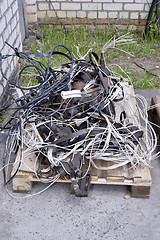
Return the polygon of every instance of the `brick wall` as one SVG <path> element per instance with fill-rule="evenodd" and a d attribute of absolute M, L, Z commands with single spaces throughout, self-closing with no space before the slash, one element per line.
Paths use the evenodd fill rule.
<path fill-rule="evenodd" d="M 20 29 L 19 20 L 19 16 L 17 0 L 0 0 L 0 53 L 3 55 L 13 53 L 13 50 L 6 45 L 5 42 L 6 41 L 11 45 L 18 48 L 22 50 L 21 36 Z M 12 58 L 12 57 L 2 62 L 2 67 L 3 71 L 7 77 L 8 78 L 10 77 L 14 70 L 17 64 L 18 60 L 17 58 Z M 2 87 L 0 84 L 0 96 L 2 92 Z M 0 79 L 2 82 L 2 76 L 0 71 Z M 5 86 L 5 79 L 3 79 L 3 83 Z"/>
<path fill-rule="evenodd" d="M 38 21 L 43 22 L 44 20 L 57 17 L 61 19 L 77 19 L 92 19 L 93 24 L 98 23 L 95 21 L 101 19 L 101 23 L 107 24 L 105 23 L 121 24 L 119 23 L 125 24 L 130 20 L 132 24 L 138 23 L 135 19 L 140 21 L 147 18 L 149 8 L 149 4 L 153 0 L 26 0 L 27 5 L 28 23 L 34 23 Z M 141 25 L 145 23 L 143 20 Z M 78 22 L 85 22 L 84 20 Z"/>

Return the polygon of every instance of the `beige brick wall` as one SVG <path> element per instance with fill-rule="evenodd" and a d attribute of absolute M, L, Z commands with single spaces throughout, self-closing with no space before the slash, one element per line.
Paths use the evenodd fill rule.
<path fill-rule="evenodd" d="M 21 37 L 19 20 L 19 16 L 17 0 L 9 0 L 11 1 L 5 0 L 1 0 L 0 3 L 0 53 L 3 55 L 9 54 L 13 53 L 13 50 L 4 42 L 6 41 L 11 45 L 18 48 L 21 52 L 22 48 L 22 44 Z M 18 62 L 18 58 L 16 57 L 12 57 L 2 61 L 2 68 L 3 72 L 7 78 L 9 78 L 15 69 Z M 1 83 L 6 84 L 6 80 L 2 77 L 1 71 L 0 74 L 0 82 Z M 0 97 L 2 93 L 2 85 L 0 84 Z"/>
<path fill-rule="evenodd" d="M 44 18 L 46 17 L 46 13 L 45 8 L 43 9 L 42 7 L 43 11 L 39 12 L 38 13 L 37 5 L 38 1 L 36 0 L 25 0 L 26 4 L 27 15 L 27 19 L 28 23 L 32 23 L 33 24 L 37 23 L 38 17 L 39 14 L 39 18 Z M 41 1 L 40 4 L 45 4 L 46 1 Z"/>
<path fill-rule="evenodd" d="M 28 18 L 29 23 L 39 21 L 45 18 L 53 18 L 57 17 L 62 18 L 87 18 L 94 19 L 98 17 L 102 19 L 107 18 L 112 19 L 110 18 L 117 19 L 139 19 L 141 16 L 141 19 L 146 19 L 148 12 L 149 8 L 148 4 L 152 2 L 152 0 L 26 0 L 28 8 L 27 10 Z M 29 16 L 32 15 L 32 17 Z"/>

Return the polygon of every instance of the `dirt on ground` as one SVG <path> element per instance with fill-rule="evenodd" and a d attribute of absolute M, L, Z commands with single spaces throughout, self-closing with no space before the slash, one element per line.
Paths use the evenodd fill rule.
<path fill-rule="evenodd" d="M 136 57 L 127 57 L 121 56 L 117 58 L 114 58 L 112 62 L 113 63 L 108 63 L 108 67 L 112 66 L 114 64 L 118 64 L 120 67 L 125 68 L 126 68 L 131 71 L 136 73 L 144 74 L 145 71 L 150 73 L 154 75 L 160 75 L 160 57 L 156 57 L 156 59 L 154 56 L 146 57 L 140 57 L 142 58 Z"/>

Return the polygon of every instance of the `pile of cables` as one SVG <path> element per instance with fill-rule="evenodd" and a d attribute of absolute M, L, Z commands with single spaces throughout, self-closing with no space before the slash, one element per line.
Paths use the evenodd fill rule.
<path fill-rule="evenodd" d="M 103 171 L 114 169 L 128 165 L 134 169 L 141 164 L 150 166 L 151 155 L 155 149 L 157 139 L 154 131 L 148 121 L 146 103 L 142 96 L 136 96 L 142 107 L 136 106 L 135 110 L 128 101 L 130 97 L 130 91 L 125 89 L 129 88 L 129 80 L 113 73 L 105 64 L 104 55 L 106 49 L 113 46 L 116 39 L 105 45 L 99 58 L 95 52 L 89 51 L 85 57 L 79 59 L 75 59 L 70 51 L 66 46 L 60 45 L 55 46 L 50 53 L 28 55 L 9 45 L 14 51 L 13 55 L 0 55 L 0 65 L 2 76 L 7 82 L 7 89 L 4 85 L 2 80 L 0 84 L 3 88 L 2 98 L 4 94 L 10 95 L 10 101 L 0 109 L 1 112 L 5 110 L 10 111 L 10 119 L 0 128 L 3 133 L 0 138 L 6 138 L 3 160 L 3 171 L 5 184 L 9 183 L 16 175 L 25 163 L 24 159 L 34 153 L 35 157 L 34 169 L 30 170 L 43 182 L 54 183 L 61 177 L 72 182 L 76 196 L 87 196 L 91 177 L 91 168 Z M 7 80 L 2 68 L 2 64 L 8 57 L 17 57 L 24 61 L 26 65 L 19 71 L 17 82 Z M 8 167 L 10 163 L 11 153 L 20 151 L 20 157 L 16 169 L 12 175 L 8 176 Z M 34 85 L 30 76 L 30 85 L 24 86 L 22 79 L 25 75 L 24 72 L 35 72 L 37 84 Z M 64 57 L 64 62 L 59 69 L 53 66 L 55 56 Z M 47 66 L 39 60 L 45 57 L 49 60 Z M 118 108 L 123 108 L 117 115 Z M 107 162 L 113 163 L 108 165 Z"/>

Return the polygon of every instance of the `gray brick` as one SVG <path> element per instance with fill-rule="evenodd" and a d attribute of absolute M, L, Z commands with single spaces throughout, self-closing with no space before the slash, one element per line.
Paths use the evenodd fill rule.
<path fill-rule="evenodd" d="M 7 10 L 8 6 L 8 2 L 5 0 L 5 2 L 4 0 L 2 4 L 1 2 L 1 7 L 2 5 L 1 10 L 1 14 L 3 15 L 6 10 Z"/>
<path fill-rule="evenodd" d="M 49 10 L 49 6 L 48 2 L 42 2 L 44 3 L 40 3 L 38 4 L 39 10 Z"/>
<path fill-rule="evenodd" d="M 16 27 L 12 33 L 12 36 L 15 42 L 17 36 L 16 29 Z"/>
<path fill-rule="evenodd" d="M 135 3 L 151 3 L 153 1 L 151 0 L 135 0 Z"/>
<path fill-rule="evenodd" d="M 96 12 L 92 11 L 88 13 L 88 18 L 92 19 L 96 19 L 97 17 L 97 12 L 95 11 Z"/>
<path fill-rule="evenodd" d="M 121 11 L 122 9 L 122 3 L 106 3 L 108 4 L 103 4 L 103 9 L 106 10 L 111 11 L 109 10 L 114 11 Z"/>
<path fill-rule="evenodd" d="M 3 92 L 3 88 L 0 84 L 0 96 Z M 0 81 L 2 78 L 2 76 L 0 72 Z"/>
<path fill-rule="evenodd" d="M 135 1 L 133 0 L 114 0 L 114 2 L 129 3 L 131 3 Z"/>
<path fill-rule="evenodd" d="M 103 18 L 101 19 L 107 18 L 107 13 L 105 12 L 100 12 L 99 10 L 98 14 L 98 18 Z"/>
<path fill-rule="evenodd" d="M 2 51 L 4 55 L 5 54 L 8 54 L 8 50 L 9 46 L 8 47 L 5 43 Z M 6 65 L 4 60 L 2 63 L 2 69 L 4 69 L 5 68 L 6 70 L 6 66 L 5 65 Z M 4 63 L 4 67 L 3 66 Z"/>
<path fill-rule="evenodd" d="M 137 12 L 130 12 L 130 19 L 138 19 L 139 15 L 139 13 Z"/>
<path fill-rule="evenodd" d="M 52 3 L 51 5 L 50 3 L 50 8 L 51 10 L 56 9 L 60 9 L 60 3 Z M 53 6 L 52 7 L 52 5 L 53 5 Z"/>
<path fill-rule="evenodd" d="M 1 21 L 0 19 L 0 36 L 4 30 L 6 26 L 6 24 L 5 17 L 2 17 Z"/>
<path fill-rule="evenodd" d="M 37 15 L 38 17 L 39 18 L 43 19 L 44 17 L 45 19 L 48 12 L 48 15 L 50 18 L 51 16 L 50 17 L 49 15 L 50 14 L 48 10 L 46 14 L 46 11 L 38 11 Z M 36 16 L 34 15 L 29 15 L 29 17 L 28 18 L 32 20 L 31 17 Z"/>
<path fill-rule="evenodd" d="M 26 0 L 26 3 L 29 4 L 36 4 L 36 0 Z"/>
<path fill-rule="evenodd" d="M 91 2 L 93 0 L 81 0 L 83 1 L 77 0 L 71 0 L 74 2 Z"/>
<path fill-rule="evenodd" d="M 80 18 L 86 18 L 86 12 L 84 11 L 77 11 L 77 17 Z"/>
<path fill-rule="evenodd" d="M 4 44 L 3 41 L 2 36 L 0 36 L 0 53 L 2 49 Z"/>
<path fill-rule="evenodd" d="M 59 18 L 65 18 L 66 16 L 66 11 L 57 11 L 57 14 Z"/>
<path fill-rule="evenodd" d="M 16 37 L 14 44 L 14 46 L 18 48 L 19 51 L 20 49 L 19 48 L 21 39 L 20 35 Z M 17 61 L 15 58 L 14 62 L 16 65 L 16 61 Z"/>
<path fill-rule="evenodd" d="M 19 46 L 18 47 L 21 52 L 23 48 L 22 44 L 21 39 L 20 37 L 20 39 Z"/>
<path fill-rule="evenodd" d="M 34 15 L 27 15 L 28 24 L 29 23 L 34 23 L 32 22 L 36 23 L 37 21 L 37 17 L 34 13 Z"/>
<path fill-rule="evenodd" d="M 148 13 L 149 12 L 140 12 L 140 15 L 141 19 L 147 19 Z"/>
<path fill-rule="evenodd" d="M 3 37 L 4 41 L 7 41 L 11 33 L 11 28 L 9 24 L 3 33 Z"/>
<path fill-rule="evenodd" d="M 15 15 L 12 19 L 11 24 L 11 26 L 12 32 L 15 27 L 17 23 L 16 17 Z"/>
<path fill-rule="evenodd" d="M 133 3 L 135 4 L 124 4 L 124 10 L 137 11 L 139 11 L 143 10 L 144 6 L 144 4 L 137 4 Z"/>
<path fill-rule="evenodd" d="M 27 13 L 36 13 L 37 9 L 36 5 L 30 5 L 32 6 L 27 6 Z"/>
<path fill-rule="evenodd" d="M 13 45 L 14 41 L 14 39 L 11 34 L 8 40 L 9 44 L 12 45 Z"/>
<path fill-rule="evenodd" d="M 6 17 L 6 19 L 7 25 L 12 17 L 12 13 L 11 8 L 8 8 L 8 9 L 5 15 Z"/>
<path fill-rule="evenodd" d="M 7 78 L 9 78 L 12 72 L 12 69 L 10 68 L 8 68 L 8 62 L 7 64 L 7 70 L 6 74 Z M 13 67 L 13 69 L 14 69 L 14 68 Z"/>
<path fill-rule="evenodd" d="M 76 11 L 67 11 L 67 17 L 70 18 L 75 18 L 76 16 Z"/>
<path fill-rule="evenodd" d="M 61 9 L 64 10 L 80 10 L 80 3 L 61 3 Z"/>
<path fill-rule="evenodd" d="M 109 12 L 109 18 L 116 19 L 118 16 L 118 12 Z"/>
<path fill-rule="evenodd" d="M 135 0 L 114 0 L 114 2 L 129 3 L 131 3 Z"/>
<path fill-rule="evenodd" d="M 18 23 L 19 21 L 19 12 L 17 10 L 16 17 Z"/>
<path fill-rule="evenodd" d="M 100 3 L 95 3 L 89 4 L 91 3 L 82 3 L 82 10 L 90 11 L 95 10 L 101 10 L 102 8 L 102 4 Z"/>
<path fill-rule="evenodd" d="M 55 11 L 51 10 L 52 11 L 47 11 L 47 15 L 49 18 L 53 18 L 56 17 Z"/>
<path fill-rule="evenodd" d="M 17 1 L 15 1 L 12 5 L 12 14 L 14 15 L 18 9 Z"/>
<path fill-rule="evenodd" d="M 4 0 L 8 2 L 8 7 L 10 7 L 13 3 L 14 2 L 18 0 Z"/>
<path fill-rule="evenodd" d="M 21 50 L 20 48 L 21 40 L 21 34 L 20 34 L 16 37 L 15 41 L 14 46 L 18 48 L 18 50 L 22 51 Z"/>
<path fill-rule="evenodd" d="M 20 33 L 20 26 L 19 21 L 16 26 L 16 32 L 18 36 Z"/>
<path fill-rule="evenodd" d="M 93 2 L 100 2 L 101 3 L 112 2 L 114 0 L 106 0 L 108 1 L 104 0 L 93 0 Z"/>
<path fill-rule="evenodd" d="M 150 8 L 151 7 L 147 4 L 145 4 L 145 11 L 147 11 L 148 12 Z"/>
<path fill-rule="evenodd" d="M 129 12 L 120 12 L 119 15 L 120 19 L 127 19 L 129 16 Z"/>

